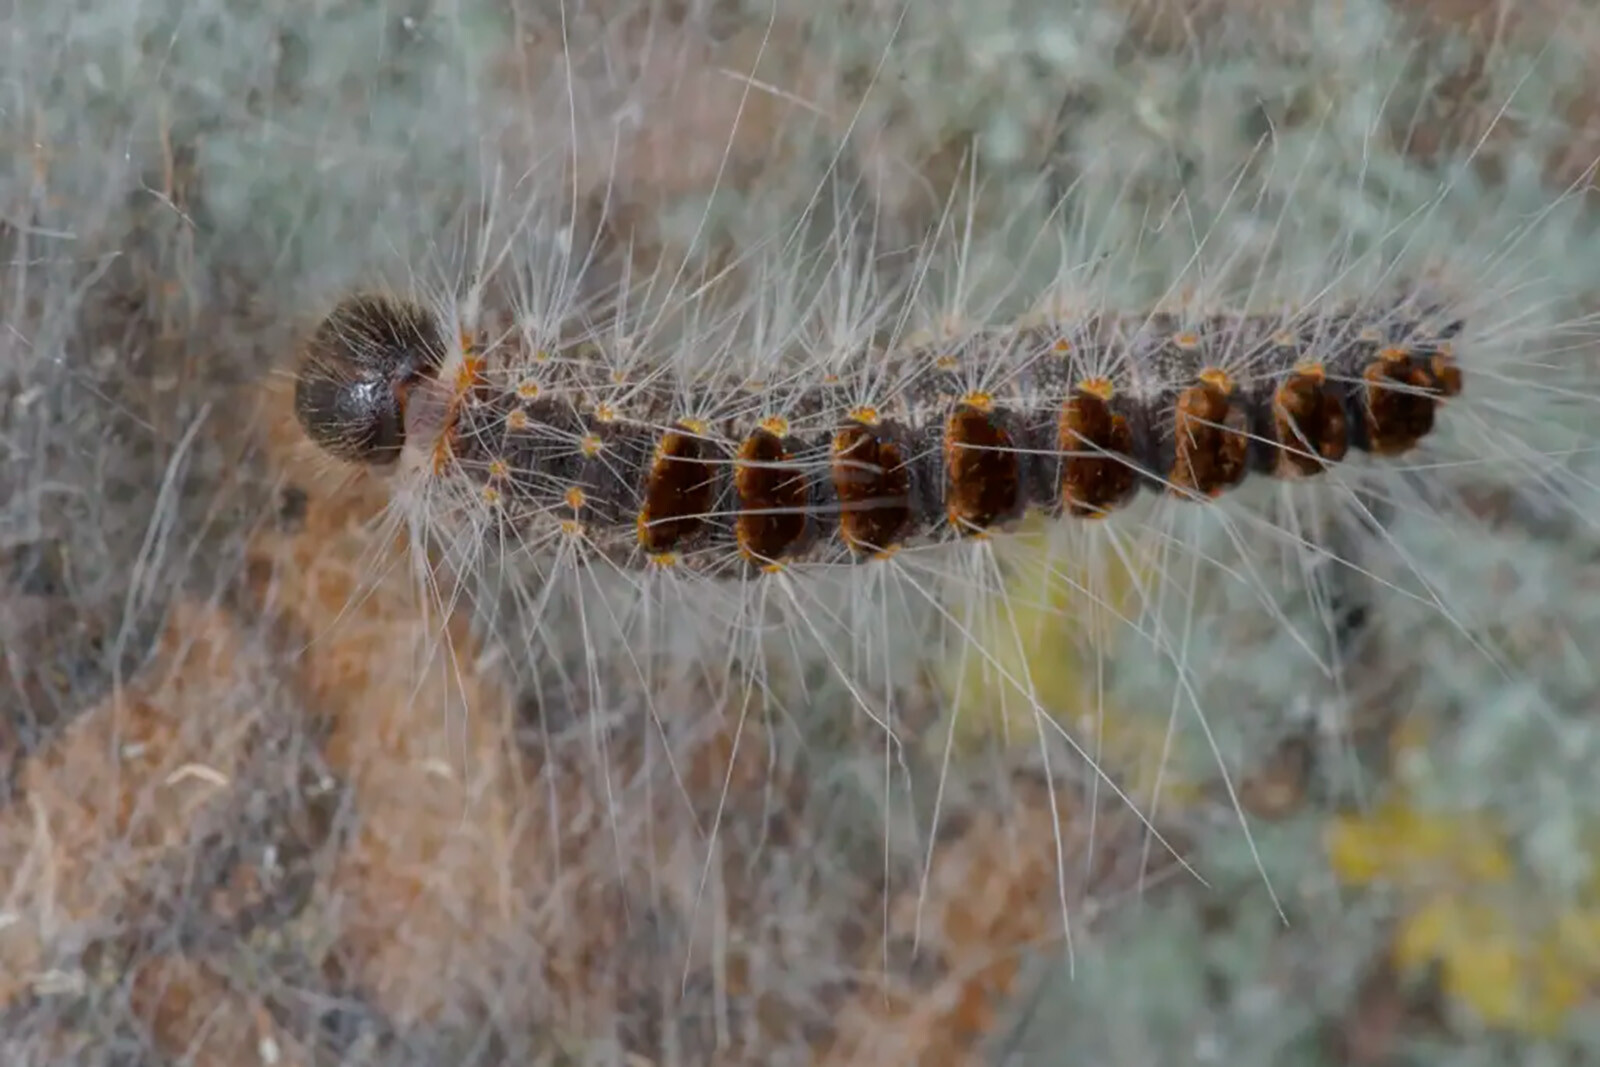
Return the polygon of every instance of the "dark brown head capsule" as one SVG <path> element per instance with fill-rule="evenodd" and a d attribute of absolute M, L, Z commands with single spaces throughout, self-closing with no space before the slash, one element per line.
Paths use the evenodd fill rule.
<path fill-rule="evenodd" d="M 437 374 L 446 357 L 446 345 L 434 315 L 419 305 L 380 295 L 356 295 L 341 302 L 316 328 L 301 358 L 297 374 L 294 405 L 298 421 L 312 442 L 342 460 L 377 465 L 395 462 L 403 447 L 405 404 L 410 387 Z"/>

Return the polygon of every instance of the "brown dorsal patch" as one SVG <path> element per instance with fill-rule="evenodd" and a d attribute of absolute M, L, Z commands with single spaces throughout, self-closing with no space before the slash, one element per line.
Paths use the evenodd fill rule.
<path fill-rule="evenodd" d="M 842 427 L 833 434 L 831 471 L 833 486 L 840 505 L 839 530 L 847 545 L 855 552 L 889 552 L 899 545 L 912 520 L 911 475 L 906 452 L 897 440 L 877 428 L 859 422 Z"/>
<path fill-rule="evenodd" d="M 1062 411 L 1058 429 L 1058 446 L 1064 455 L 1061 470 L 1061 500 L 1069 514 L 1080 517 L 1102 517 L 1129 501 L 1137 488 L 1137 472 L 1133 460 L 1133 435 L 1127 419 L 1113 409 L 1114 386 L 1108 379 L 1094 378 L 1080 383 Z"/>
<path fill-rule="evenodd" d="M 1174 491 L 1214 497 L 1238 484 L 1246 475 L 1249 444 L 1245 410 L 1236 385 L 1227 373 L 1209 368 L 1200 372 L 1196 383 L 1184 390 L 1177 399 L 1173 420 L 1175 456 L 1170 479 Z"/>
<path fill-rule="evenodd" d="M 782 438 L 767 428 L 758 428 L 745 438 L 737 452 L 734 483 L 738 504 L 735 533 L 740 552 L 749 561 L 759 563 L 780 562 L 803 542 L 807 529 L 808 479 L 786 447 Z"/>
<path fill-rule="evenodd" d="M 1272 397 L 1272 423 L 1275 442 L 1278 446 L 1274 472 L 1282 477 L 1313 476 L 1343 459 L 1349 449 L 1349 427 L 1345 411 L 1335 388 L 1328 382 L 1324 368 L 1319 364 L 1306 364 L 1296 369 L 1277 386 Z"/>
<path fill-rule="evenodd" d="M 959 402 L 946 419 L 943 436 L 946 474 L 945 497 L 946 519 L 963 535 L 977 535 L 1021 512 L 1021 456 L 1000 415 L 986 397 L 968 397 Z"/>
<path fill-rule="evenodd" d="M 687 426 L 681 425 L 664 434 L 658 442 L 645 482 L 644 503 L 636 518 L 639 544 L 648 553 L 655 555 L 675 550 L 690 542 L 705 528 L 714 497 L 714 467 L 711 461 L 712 445 Z"/>

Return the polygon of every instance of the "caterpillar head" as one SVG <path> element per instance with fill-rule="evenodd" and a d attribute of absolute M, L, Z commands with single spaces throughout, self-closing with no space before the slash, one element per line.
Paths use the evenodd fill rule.
<path fill-rule="evenodd" d="M 382 466 L 395 462 L 404 446 L 406 404 L 413 387 L 436 377 L 446 358 L 447 349 L 436 318 L 420 305 L 381 295 L 359 294 L 343 300 L 316 326 L 297 368 L 294 407 L 299 423 L 309 438 L 327 453 L 346 461 Z"/>

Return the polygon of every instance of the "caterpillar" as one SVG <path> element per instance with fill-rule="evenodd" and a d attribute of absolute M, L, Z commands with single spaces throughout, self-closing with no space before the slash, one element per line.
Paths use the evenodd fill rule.
<path fill-rule="evenodd" d="M 598 811 L 613 843 L 616 873 L 703 920 L 717 881 L 736 867 L 788 885 L 788 848 L 865 825 L 881 859 L 852 853 L 844 879 L 864 878 L 848 898 L 830 868 L 821 908 L 882 908 L 883 968 L 899 937 L 940 951 L 963 925 L 964 890 L 939 892 L 947 828 L 970 815 L 1031 830 L 1010 847 L 1045 868 L 1051 889 L 1011 906 L 1031 947 L 1071 937 L 1080 901 L 1099 897 L 1100 856 L 1124 857 L 1120 890 L 1180 872 L 1269 904 L 1287 924 L 1304 899 L 1280 898 L 1286 851 L 1256 847 L 1262 816 L 1249 787 L 1286 752 L 1306 752 L 1293 794 L 1355 792 L 1369 768 L 1356 724 L 1379 691 L 1397 709 L 1425 685 L 1466 691 L 1508 678 L 1543 684 L 1522 648 L 1501 633 L 1486 581 L 1511 553 L 1456 550 L 1483 531 L 1481 494 L 1510 493 L 1581 527 L 1594 516 L 1580 473 L 1594 402 L 1583 272 L 1562 269 L 1583 213 L 1575 195 L 1521 201 L 1421 169 L 1369 174 L 1364 151 L 1382 140 L 1378 117 L 1361 114 L 1315 150 L 1276 129 L 1252 149 L 1247 119 L 1217 166 L 1168 181 L 1162 150 L 1131 165 L 1109 148 L 1045 191 L 1022 181 L 939 216 L 884 224 L 883 191 L 832 165 L 870 137 L 829 138 L 823 172 L 796 172 L 798 204 L 773 184 L 776 221 L 749 210 L 751 233 L 704 237 L 719 201 L 690 199 L 692 236 L 674 245 L 667 213 L 616 220 L 609 166 L 594 204 L 578 193 L 579 149 L 452 204 L 470 240 L 435 279 L 426 260 L 455 237 L 429 222 L 381 282 L 346 275 L 306 308 L 293 375 L 299 433 L 323 454 L 374 474 L 389 491 L 384 533 L 401 530 L 426 615 L 470 607 L 490 650 L 469 661 L 444 627 L 424 653 L 463 671 L 489 661 L 519 689 L 519 731 L 540 764 L 576 750 L 585 769 L 583 798 L 551 800 L 552 822 Z M 683 808 L 690 870 L 659 866 L 654 814 Z M 824 962 L 801 947 L 763 948 L 772 960 Z M 590 208 L 618 224 L 608 246 Z"/>
<path fill-rule="evenodd" d="M 72 534 L 60 582 L 106 578 L 114 657 L 169 597 L 220 596 L 221 612 L 175 612 L 173 670 L 157 662 L 36 758 L 11 809 L 3 1058 L 59 1062 L 94 1043 L 194 1060 L 402 1057 L 433 1062 L 904 1063 L 1030 1062 L 1301 1061 L 1333 1030 L 1391 1043 L 1400 999 L 1439 983 L 1455 1006 L 1582 1027 L 1595 968 L 1596 696 L 1600 257 L 1592 185 L 1594 28 L 1509 10 L 1442 45 L 1397 4 L 612 3 L 466 0 L 405 5 L 319 4 L 313 21 L 240 5 L 142 5 L 126 19 L 60 15 L 17 35 L 3 232 L 12 542 L 40 527 Z M 254 382 L 270 351 L 299 362 L 271 382 L 270 447 L 233 498 L 234 452 L 208 448 L 212 430 L 255 432 L 191 376 L 213 362 Z M 54 388 L 62 373 L 151 424 L 150 437 Z M 425 276 L 466 217 L 467 257 Z M 122 468 L 150 482 L 130 523 Z M 1089 981 L 1053 983 L 1058 947 Z M 162 992 L 169 959 L 203 972 Z"/>
<path fill-rule="evenodd" d="M 1120 316 L 978 332 L 937 344 L 913 341 L 894 350 L 841 353 L 837 367 L 817 369 L 818 382 L 772 387 L 754 378 L 696 383 L 687 397 L 661 382 L 610 374 L 589 340 L 529 356 L 524 338 L 462 339 L 453 352 L 444 325 L 418 304 L 360 294 L 340 303 L 318 327 L 298 370 L 295 410 L 307 435 L 334 455 L 380 465 L 411 462 L 470 481 L 485 511 L 533 543 L 564 532 L 581 539 L 583 551 L 625 568 L 685 566 L 708 574 L 753 574 L 797 564 L 834 564 L 1003 531 L 1032 511 L 1091 519 L 1124 506 L 1142 486 L 1198 499 L 1214 498 L 1254 473 L 1290 478 L 1314 476 L 1355 449 L 1385 457 L 1406 454 L 1432 430 L 1438 403 L 1460 392 L 1462 379 L 1450 344 L 1465 324 L 1407 306 L 1350 309 L 1308 321 L 1262 315 L 1213 315 L 1191 325 L 1172 314 Z M 868 394 L 893 398 L 879 408 Z"/>

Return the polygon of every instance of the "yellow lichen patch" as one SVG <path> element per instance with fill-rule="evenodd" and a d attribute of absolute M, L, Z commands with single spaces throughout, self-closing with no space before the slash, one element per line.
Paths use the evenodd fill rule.
<path fill-rule="evenodd" d="M 957 612 L 970 631 L 960 639 L 959 654 L 945 659 L 939 683 L 948 696 L 949 718 L 929 736 L 929 743 L 941 747 L 949 741 L 958 753 L 991 744 L 1038 746 L 1040 715 L 1049 716 L 1141 802 L 1158 795 L 1163 807 L 1186 804 L 1200 798 L 1202 783 L 1182 775 L 1172 758 L 1167 706 L 1144 715 L 1116 706 L 1107 690 L 1106 670 L 1118 657 L 1127 619 L 1139 616 L 1139 591 L 1159 565 L 1154 548 L 1144 553 L 1125 536 L 1122 553 L 1084 547 L 1069 553 L 1039 545 L 1016 555 L 1004 598 L 984 594 L 970 622 Z M 1018 532 L 1018 544 L 1028 544 L 1040 535 L 1043 520 L 1031 519 Z"/>
<path fill-rule="evenodd" d="M 1467 881 L 1482 885 L 1503 884 L 1513 876 L 1512 863 L 1501 828 L 1485 817 L 1429 813 L 1413 807 L 1403 799 L 1395 799 L 1362 816 L 1336 818 L 1329 827 L 1327 845 L 1332 867 L 1345 884 L 1362 886 L 1385 882 L 1411 886 L 1442 882 L 1452 884 Z"/>
<path fill-rule="evenodd" d="M 1490 1026 L 1539 1035 L 1558 1034 L 1570 1017 L 1586 1003 L 1588 991 L 1600 978 L 1600 956 L 1595 950 L 1600 924 L 1600 908 L 1574 909 L 1532 922 L 1518 921 L 1529 909 L 1514 907 L 1515 898 L 1491 901 L 1479 892 L 1441 894 L 1427 899 L 1408 914 L 1400 926 L 1391 950 L 1395 964 L 1404 971 L 1415 972 L 1437 964 L 1443 991 Z"/>
<path fill-rule="evenodd" d="M 1510 832 L 1491 815 L 1424 810 L 1408 790 L 1426 776 L 1425 732 L 1413 723 L 1398 730 L 1392 745 L 1399 784 L 1394 795 L 1369 813 L 1333 819 L 1324 839 L 1333 872 L 1347 886 L 1389 885 L 1401 895 L 1401 914 L 1390 950 L 1394 965 L 1403 973 L 1417 974 L 1436 967 L 1443 993 L 1488 1026 L 1533 1035 L 1552 1035 L 1593 1002 L 1593 991 L 1600 988 L 1600 874 L 1582 897 L 1556 899 L 1515 868 Z"/>

